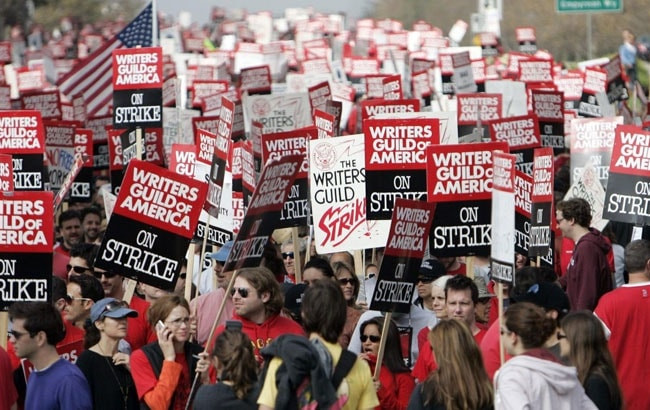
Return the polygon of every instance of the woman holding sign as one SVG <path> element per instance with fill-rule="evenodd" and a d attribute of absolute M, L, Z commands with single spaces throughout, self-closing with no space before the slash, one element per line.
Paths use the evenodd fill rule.
<path fill-rule="evenodd" d="M 201 381 L 206 384 L 209 380 L 208 370 L 209 366 L 208 355 L 201 346 L 189 342 L 190 332 L 190 309 L 186 300 L 176 295 L 168 295 L 160 298 L 149 308 L 148 315 L 149 322 L 156 330 L 158 341 L 144 346 L 140 349 L 135 351 L 131 357 L 132 371 L 139 398 L 144 408 L 159 409 L 184 409 L 189 398 L 192 382 L 196 373 L 201 373 Z"/>
<path fill-rule="evenodd" d="M 399 410 L 407 408 L 409 399 L 415 386 L 414 380 L 410 373 L 410 369 L 405 365 L 401 349 L 399 332 L 394 322 L 390 320 L 386 341 L 384 354 L 379 377 L 379 386 L 377 393 L 380 403 L 380 410 Z M 362 350 L 359 356 L 368 362 L 374 375 L 382 331 L 384 324 L 384 318 L 376 317 L 363 322 L 360 328 Z"/>

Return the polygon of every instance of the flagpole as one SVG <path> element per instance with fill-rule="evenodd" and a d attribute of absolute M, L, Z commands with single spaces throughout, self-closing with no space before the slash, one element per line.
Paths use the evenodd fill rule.
<path fill-rule="evenodd" d="M 151 41 L 152 47 L 156 47 L 159 45 L 158 38 L 158 29 L 157 8 L 157 0 L 152 0 L 152 43 Z"/>

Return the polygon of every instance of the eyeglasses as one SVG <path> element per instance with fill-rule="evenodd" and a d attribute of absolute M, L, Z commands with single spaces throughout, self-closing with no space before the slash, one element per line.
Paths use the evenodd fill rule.
<path fill-rule="evenodd" d="M 289 258 L 290 259 L 294 259 L 294 252 L 282 252 L 282 258 L 285 259 Z"/>
<path fill-rule="evenodd" d="M 117 273 L 110 271 L 93 271 L 93 275 L 98 279 L 101 279 L 103 275 L 105 278 L 110 279 L 118 275 L 117 274 Z"/>
<path fill-rule="evenodd" d="M 190 321 L 190 318 L 188 317 L 182 317 L 184 318 L 179 318 L 172 321 L 166 322 L 172 325 L 172 327 L 179 327 L 183 324 L 188 325 Z"/>
<path fill-rule="evenodd" d="M 508 330 L 502 329 L 500 329 L 500 334 L 502 335 L 507 334 L 509 335 L 513 333 L 513 332 Z"/>
<path fill-rule="evenodd" d="M 342 278 L 337 281 L 342 285 L 344 286 L 350 284 L 354 284 L 354 279 L 350 278 Z"/>
<path fill-rule="evenodd" d="M 556 218 L 556 220 L 557 224 L 558 224 L 565 220 L 565 218 Z"/>
<path fill-rule="evenodd" d="M 242 298 L 247 298 L 249 294 L 249 289 L 247 288 L 237 288 L 233 287 L 230 292 L 231 297 L 235 295 L 236 291 Z"/>
<path fill-rule="evenodd" d="M 74 272 L 78 274 L 83 274 L 84 272 L 91 271 L 92 273 L 92 269 L 85 267 L 79 266 L 75 266 L 68 264 L 66 266 L 67 271 L 73 270 Z"/>
<path fill-rule="evenodd" d="M 380 336 L 372 335 L 361 335 L 360 338 L 361 342 L 366 342 L 369 338 L 372 343 L 377 343 L 381 340 Z"/>
<path fill-rule="evenodd" d="M 81 301 L 88 300 L 93 300 L 89 298 L 80 297 L 80 298 L 73 297 L 69 294 L 64 297 L 64 299 L 68 302 L 66 303 L 70 303 L 75 300 L 79 300 Z"/>
<path fill-rule="evenodd" d="M 562 332 L 558 332 L 557 335 L 557 339 L 560 340 L 566 338 L 568 337 L 566 335 L 561 333 Z"/>
<path fill-rule="evenodd" d="M 9 332 L 8 330 L 8 334 L 14 338 L 16 340 L 20 339 L 23 336 L 29 334 L 28 332 L 19 332 L 15 330 L 10 330 Z"/>

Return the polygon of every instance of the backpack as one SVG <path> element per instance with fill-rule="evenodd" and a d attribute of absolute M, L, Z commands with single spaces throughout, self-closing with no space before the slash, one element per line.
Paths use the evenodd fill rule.
<path fill-rule="evenodd" d="M 291 335 L 282 335 L 261 351 L 266 360 L 258 381 L 261 390 L 265 380 L 269 365 L 273 357 L 278 357 L 283 361 L 276 371 L 275 379 L 278 393 L 275 406 L 293 410 L 341 410 L 346 401 L 345 397 L 337 398 L 336 391 L 355 363 L 357 358 L 356 354 L 344 349 L 330 377 L 330 369 L 325 370 L 316 350 L 309 340 L 301 336 Z M 315 366 L 311 373 L 306 369 L 295 366 L 286 367 L 287 361 L 292 361 L 292 365 L 308 363 Z M 292 371 L 294 377 L 304 377 L 301 382 L 291 381 Z M 315 375 L 319 380 L 313 381 L 311 375 Z"/>

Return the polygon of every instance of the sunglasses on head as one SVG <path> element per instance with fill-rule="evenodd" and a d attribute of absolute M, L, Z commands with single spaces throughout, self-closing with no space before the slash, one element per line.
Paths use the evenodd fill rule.
<path fill-rule="evenodd" d="M 93 271 L 94 275 L 97 279 L 101 279 L 103 275 L 105 278 L 109 279 L 114 277 L 118 274 L 117 273 L 110 271 Z"/>
<path fill-rule="evenodd" d="M 282 258 L 285 259 L 289 258 L 290 259 L 294 259 L 294 252 L 282 252 Z"/>
<path fill-rule="evenodd" d="M 369 338 L 370 340 L 370 341 L 374 343 L 378 343 L 380 340 L 381 339 L 380 336 L 372 335 L 361 335 L 360 338 L 361 342 L 366 342 Z"/>
<path fill-rule="evenodd" d="M 128 304 L 126 302 L 117 300 L 109 303 L 105 306 L 100 317 L 103 317 L 106 312 L 113 312 L 118 310 L 121 308 L 128 308 Z"/>
<path fill-rule="evenodd" d="M 231 297 L 235 295 L 236 291 L 242 298 L 247 298 L 249 294 L 249 289 L 245 288 L 239 288 L 233 287 L 230 292 Z"/>
<path fill-rule="evenodd" d="M 91 271 L 92 273 L 92 269 L 86 267 L 76 266 L 75 266 L 68 264 L 66 266 L 67 271 L 73 270 L 74 272 L 78 274 L 82 274 L 88 271 Z"/>
<path fill-rule="evenodd" d="M 354 284 L 354 280 L 351 278 L 341 278 L 337 281 L 342 285 Z"/>

